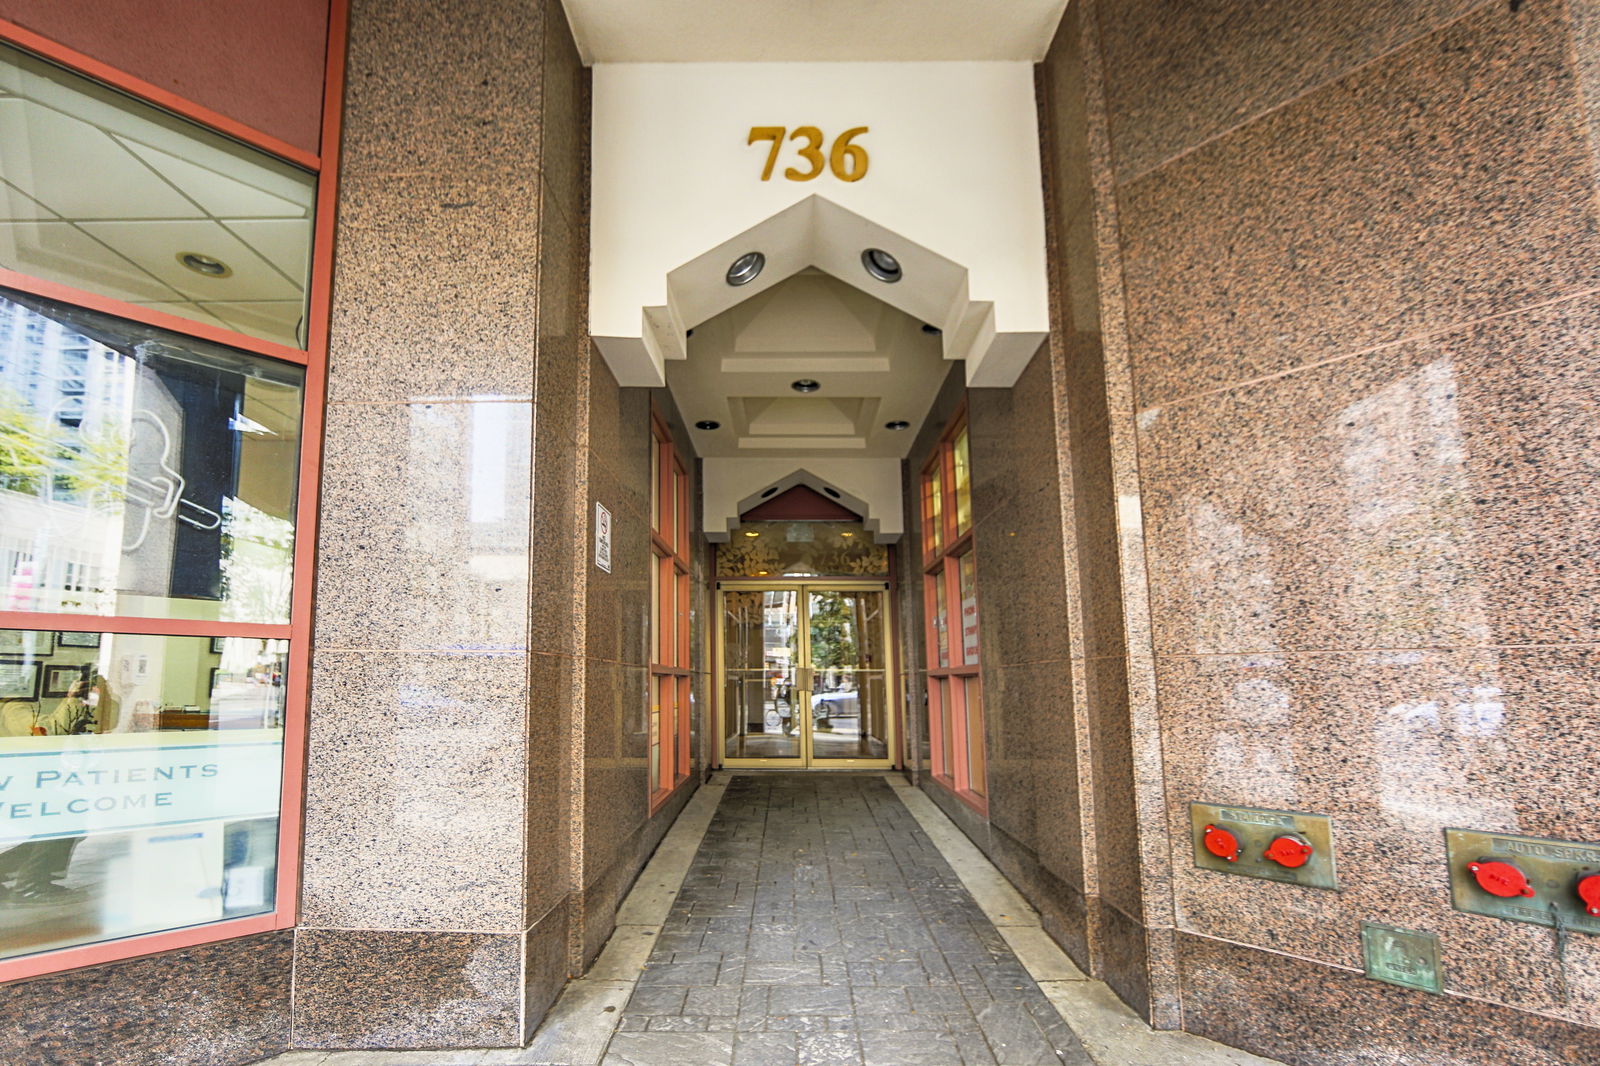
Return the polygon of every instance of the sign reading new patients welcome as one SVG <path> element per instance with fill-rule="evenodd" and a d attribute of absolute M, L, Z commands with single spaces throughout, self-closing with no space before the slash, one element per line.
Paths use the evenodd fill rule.
<path fill-rule="evenodd" d="M 0 843 L 224 820 L 277 817 L 283 746 L 277 732 L 251 730 L 220 737 L 215 734 L 158 746 L 151 745 L 152 734 L 50 738 L 13 738 L 0 744 Z"/>

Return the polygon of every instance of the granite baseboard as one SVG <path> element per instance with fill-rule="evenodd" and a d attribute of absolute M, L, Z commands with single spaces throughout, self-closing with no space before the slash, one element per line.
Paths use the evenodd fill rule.
<path fill-rule="evenodd" d="M 523 992 L 522 1043 L 526 1045 L 571 976 L 569 969 L 568 937 L 571 917 L 572 899 L 568 897 L 536 922 L 523 936 Z"/>
<path fill-rule="evenodd" d="M 1373 1063 L 1449 1062 L 1454 1066 L 1573 1066 L 1600 1061 L 1600 1030 L 1453 995 L 1435 995 L 1374 981 L 1354 971 L 1180 932 L 1177 936 L 1177 958 L 1182 997 L 1185 1030 L 1297 1066 L 1368 1066 Z"/>
<path fill-rule="evenodd" d="M 631 833 L 599 873 L 588 881 L 583 894 L 583 957 L 577 970 L 582 973 L 590 966 L 615 928 L 615 916 L 621 904 L 665 835 L 699 786 L 698 778 L 693 778 L 674 793 L 662 808 Z M 593 856 L 586 858 L 586 869 L 593 869 Z"/>
<path fill-rule="evenodd" d="M 279 1053 L 289 1046 L 293 934 L 285 931 L 223 941 L 199 947 L 36 978 L 7 985 L 0 997 L 0 1060 L 10 1066 L 60 1066 L 64 1063 L 114 1063 L 118 1066 L 236 1066 Z"/>
<path fill-rule="evenodd" d="M 988 856 L 1039 913 L 1042 927 L 1055 940 L 1080 968 L 1087 970 L 1091 961 L 1089 946 L 1087 908 L 1082 889 L 1059 876 L 1040 861 L 1036 852 L 991 823 Z"/>
<path fill-rule="evenodd" d="M 413 1049 L 521 1046 L 523 1032 L 522 935 L 412 931 L 301 929 L 295 938 L 294 1048 L 339 1049 Z"/>

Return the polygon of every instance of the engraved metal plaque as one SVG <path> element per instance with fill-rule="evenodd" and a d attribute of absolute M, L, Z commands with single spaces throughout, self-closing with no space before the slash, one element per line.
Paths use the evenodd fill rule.
<path fill-rule="evenodd" d="M 1362 922 L 1361 933 L 1366 976 L 1376 980 L 1438 994 L 1442 992 L 1442 983 L 1439 942 L 1436 934 L 1405 929 L 1376 923 Z"/>
<path fill-rule="evenodd" d="M 1600 935 L 1600 916 L 1592 915 L 1578 888 L 1586 879 L 1600 874 L 1600 844 L 1574 842 L 1461 829 L 1444 830 L 1453 906 L 1463 912 L 1553 927 L 1557 925 L 1574 932 Z M 1488 864 L 1508 864 L 1526 880 L 1526 891 L 1503 897 L 1482 886 L 1471 868 Z"/>
<path fill-rule="evenodd" d="M 1197 803 L 1190 803 L 1192 844 L 1196 866 L 1209 870 L 1333 890 L 1338 889 L 1330 818 L 1319 814 Z M 1267 857 L 1274 841 L 1285 836 L 1302 841 L 1312 849 L 1309 856 L 1299 867 L 1290 867 Z M 1213 853 L 1205 845 L 1206 826 L 1215 826 L 1232 835 L 1240 845 L 1232 862 Z"/>

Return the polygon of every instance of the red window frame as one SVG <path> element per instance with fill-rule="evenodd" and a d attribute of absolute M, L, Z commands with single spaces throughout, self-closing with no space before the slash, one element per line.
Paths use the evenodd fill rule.
<path fill-rule="evenodd" d="M 289 640 L 275 911 L 269 913 L 49 951 L 0 962 L 0 983 L 294 927 L 298 913 L 303 796 L 318 492 L 324 418 L 340 136 L 348 22 L 348 0 L 330 0 L 320 151 L 312 154 L 1 18 L 0 40 L 314 173 L 317 180 L 306 347 L 305 351 L 0 268 L 0 286 L 214 342 L 305 367 L 305 377 L 290 620 L 288 624 L 205 622 L 139 617 L 0 611 L 0 628 L 153 635 L 272 638 Z"/>
<path fill-rule="evenodd" d="M 689 476 L 666 421 L 653 408 L 651 413 L 652 497 L 651 506 L 652 600 L 649 681 L 649 798 L 652 815 L 690 774 L 690 565 Z"/>
<path fill-rule="evenodd" d="M 950 421 L 921 468 L 919 482 L 924 619 L 932 777 L 970 806 L 986 816 L 988 805 L 974 543 L 971 500 L 970 441 L 965 406 Z"/>

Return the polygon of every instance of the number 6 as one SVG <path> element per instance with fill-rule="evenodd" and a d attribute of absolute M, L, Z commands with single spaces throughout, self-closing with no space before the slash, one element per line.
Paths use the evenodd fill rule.
<path fill-rule="evenodd" d="M 861 146 L 851 143 L 852 139 L 858 135 L 868 132 L 868 127 L 863 126 L 847 130 L 836 139 L 830 153 L 829 166 L 834 176 L 843 182 L 856 182 L 866 175 L 870 161 L 867 151 Z"/>

